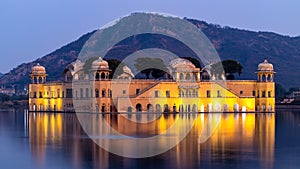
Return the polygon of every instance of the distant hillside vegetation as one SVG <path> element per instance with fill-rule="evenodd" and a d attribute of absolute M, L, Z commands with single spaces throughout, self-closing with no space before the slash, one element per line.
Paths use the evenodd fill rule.
<path fill-rule="evenodd" d="M 300 86 L 300 62 L 298 61 L 300 57 L 300 37 L 293 37 L 285 36 L 269 32 L 257 32 L 244 30 L 216 25 L 193 19 L 186 19 L 195 25 L 204 32 L 214 45 L 222 60 L 236 60 L 241 63 L 243 67 L 243 71 L 240 78 L 243 79 L 257 79 L 255 74 L 258 64 L 266 58 L 273 64 L 277 73 L 275 77 L 275 81 L 281 84 L 286 88 L 296 86 Z M 75 60 L 84 44 L 95 31 L 93 31 L 84 35 L 77 40 L 55 51 L 32 62 L 22 64 L 13 69 L 8 73 L 3 76 L 0 80 L 0 85 L 15 84 L 18 89 L 22 89 L 30 83 L 29 76 L 31 67 L 38 63 L 46 67 L 48 75 L 47 80 L 52 81 L 62 80 L 62 73 L 65 66 Z M 136 39 L 130 40 L 125 41 L 127 48 L 116 49 L 108 54 L 108 57 L 116 58 L 120 60 L 130 52 L 148 47 L 152 45 L 153 41 L 145 41 L 137 45 L 131 45 L 136 43 Z M 173 50 L 180 56 L 187 56 L 186 50 L 177 46 L 177 42 L 170 41 L 163 37 L 156 37 L 157 41 L 155 43 L 162 46 L 166 44 L 169 50 Z M 58 34 L 56 38 L 60 38 Z"/>

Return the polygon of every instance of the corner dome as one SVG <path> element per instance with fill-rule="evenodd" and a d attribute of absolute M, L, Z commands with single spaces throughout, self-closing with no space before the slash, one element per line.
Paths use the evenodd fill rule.
<path fill-rule="evenodd" d="M 93 61 L 92 65 L 92 69 L 109 69 L 109 65 L 107 61 L 103 60 L 100 56 L 97 60 Z"/>
<path fill-rule="evenodd" d="M 84 63 L 79 59 L 75 60 L 77 61 L 71 63 L 73 66 L 74 72 L 77 72 L 83 68 Z"/>
<path fill-rule="evenodd" d="M 46 74 L 46 70 L 44 66 L 41 66 L 38 62 L 37 65 L 32 67 L 32 69 L 31 73 L 34 74 Z"/>
<path fill-rule="evenodd" d="M 265 58 L 264 62 L 263 62 L 258 65 L 258 69 L 256 70 L 261 71 L 274 71 L 273 64 L 269 63 Z"/>
<path fill-rule="evenodd" d="M 123 72 L 131 76 L 132 77 L 134 77 L 134 75 L 131 70 L 128 66 L 124 66 L 123 68 Z"/>

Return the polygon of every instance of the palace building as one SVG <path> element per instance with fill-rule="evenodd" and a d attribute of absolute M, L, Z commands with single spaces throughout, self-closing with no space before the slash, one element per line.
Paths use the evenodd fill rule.
<path fill-rule="evenodd" d="M 36 111 L 91 112 L 275 112 L 275 99 L 274 70 L 273 65 L 266 60 L 258 65 L 257 72 L 257 80 L 225 80 L 224 74 L 220 76 L 211 74 L 206 68 L 201 70 L 188 60 L 180 58 L 172 60 L 167 66 L 169 74 L 169 78 L 163 79 L 136 79 L 129 66 L 124 66 L 120 75 L 113 79 L 109 78 L 111 71 L 107 62 L 100 57 L 93 62 L 89 70 L 85 70 L 84 63 L 79 60 L 67 66 L 64 72 L 65 78 L 64 82 L 46 82 L 47 73 L 45 67 L 38 64 L 32 68 L 30 76 L 32 81 L 29 87 L 29 111 Z"/>

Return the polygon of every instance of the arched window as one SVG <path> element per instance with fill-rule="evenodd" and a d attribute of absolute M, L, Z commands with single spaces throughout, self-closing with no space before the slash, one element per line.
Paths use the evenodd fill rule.
<path fill-rule="evenodd" d="M 65 75 L 65 80 L 68 82 L 72 82 L 72 75 L 70 71 L 67 71 Z"/>
<path fill-rule="evenodd" d="M 99 72 L 97 72 L 95 76 L 95 80 L 99 80 L 100 78 Z"/>
<path fill-rule="evenodd" d="M 182 73 L 180 73 L 180 81 L 184 80 L 184 77 Z"/>
<path fill-rule="evenodd" d="M 193 92 L 192 96 L 194 97 L 198 96 L 196 94 L 196 90 L 193 90 Z"/>
<path fill-rule="evenodd" d="M 267 79 L 267 81 L 271 82 L 271 76 L 272 75 L 268 74 Z"/>
<path fill-rule="evenodd" d="M 39 77 L 38 79 L 38 83 L 43 83 L 43 77 Z"/>
<path fill-rule="evenodd" d="M 198 77 L 197 79 L 197 74 L 193 74 L 193 81 L 197 81 Z"/>
<path fill-rule="evenodd" d="M 105 79 L 105 73 L 103 71 L 101 74 L 101 79 Z"/>
<path fill-rule="evenodd" d="M 102 89 L 102 97 L 106 97 L 106 90 L 104 89 Z"/>
<path fill-rule="evenodd" d="M 191 77 L 189 73 L 187 74 L 186 75 L 186 80 L 189 80 L 187 81 L 191 80 Z"/>
<path fill-rule="evenodd" d="M 262 76 L 262 81 L 266 81 L 266 75 L 264 73 Z"/>
<path fill-rule="evenodd" d="M 95 97 L 98 98 L 99 98 L 99 90 L 97 89 L 95 89 Z"/>

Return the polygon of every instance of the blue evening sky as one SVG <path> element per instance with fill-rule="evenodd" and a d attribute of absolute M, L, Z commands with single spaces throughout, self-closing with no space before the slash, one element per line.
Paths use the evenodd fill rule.
<path fill-rule="evenodd" d="M 270 31 L 286 35 L 295 36 L 300 36 L 300 23 L 299 19 L 300 15 L 300 0 L 294 0 L 212 0 L 204 1 L 198 0 L 190 1 L 186 0 L 182 1 L 172 0 L 116 0 L 42 0 L 0 0 L 0 52 L 1 50 L 0 72 L 5 73 L 22 63 L 32 61 L 47 54 L 60 47 L 76 39 L 86 33 L 99 28 L 109 22 L 120 17 L 136 11 L 162 12 L 184 17 L 193 18 L 216 24 L 257 31 Z"/>

